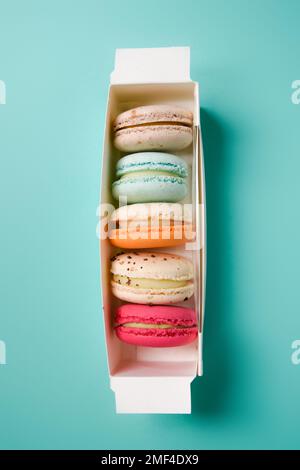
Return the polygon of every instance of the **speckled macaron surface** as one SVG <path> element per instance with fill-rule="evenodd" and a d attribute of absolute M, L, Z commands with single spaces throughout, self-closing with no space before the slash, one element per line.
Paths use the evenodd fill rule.
<path fill-rule="evenodd" d="M 127 155 L 119 160 L 116 167 L 116 175 L 118 179 L 113 184 L 112 190 L 114 198 L 117 199 L 122 196 L 127 198 L 127 203 L 158 202 L 177 202 L 183 199 L 187 193 L 187 189 L 186 178 L 188 174 L 188 167 L 185 161 L 181 158 L 171 154 L 159 152 L 143 152 Z"/>
<path fill-rule="evenodd" d="M 152 150 L 174 151 L 183 149 L 190 145 L 192 141 L 192 136 L 193 114 L 189 111 L 175 105 L 161 105 L 142 106 L 124 112 L 117 116 L 113 125 L 114 133 L 114 144 L 120 151 L 130 152 Z"/>
<path fill-rule="evenodd" d="M 184 301 L 192 296 L 194 291 L 193 276 L 193 264 L 187 259 L 178 255 L 158 252 L 143 252 L 130 252 L 120 254 L 112 258 L 111 265 L 112 280 L 111 281 L 112 291 L 115 296 L 122 300 L 135 303 L 148 304 L 171 304 Z"/>

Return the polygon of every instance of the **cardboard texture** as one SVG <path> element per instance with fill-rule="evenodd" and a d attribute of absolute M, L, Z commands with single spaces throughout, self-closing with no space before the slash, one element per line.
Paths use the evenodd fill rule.
<path fill-rule="evenodd" d="M 171 48 L 139 49 L 116 49 L 115 67 L 112 73 L 108 96 L 103 154 L 101 190 L 101 204 L 118 204 L 112 199 L 111 186 L 114 176 L 115 164 L 122 154 L 112 146 L 111 131 L 113 120 L 121 112 L 137 106 L 162 103 L 175 104 L 191 110 L 194 115 L 194 130 L 193 145 L 177 154 L 186 160 L 190 168 L 189 192 L 183 203 L 193 203 L 195 224 L 197 231 L 197 243 L 190 246 L 181 246 L 174 248 L 164 248 L 164 252 L 173 252 L 189 258 L 193 261 L 195 270 L 195 295 L 183 305 L 197 310 L 199 337 L 194 343 L 176 348 L 150 348 L 133 346 L 120 342 L 115 335 L 113 328 L 114 311 L 121 302 L 112 296 L 110 289 L 110 259 L 118 250 L 111 245 L 108 239 L 100 240 L 102 297 L 109 372 L 112 389 L 115 393 L 117 413 L 191 413 L 190 385 L 195 376 L 203 374 L 202 359 L 202 333 L 204 316 L 206 255 L 205 244 L 205 199 L 204 168 L 199 115 L 199 101 L 198 84 L 190 80 L 190 51 L 188 47 Z"/>

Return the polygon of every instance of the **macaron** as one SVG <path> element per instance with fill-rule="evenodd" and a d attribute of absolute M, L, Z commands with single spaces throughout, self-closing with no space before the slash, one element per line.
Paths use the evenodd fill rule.
<path fill-rule="evenodd" d="M 115 330 L 118 338 L 123 342 L 139 346 L 158 347 L 172 347 L 185 345 L 194 341 L 198 335 L 196 315 L 194 310 L 186 308 L 173 306 L 151 306 L 135 304 L 125 304 L 116 309 L 115 322 Z"/>
<path fill-rule="evenodd" d="M 128 110 L 118 115 L 113 124 L 114 134 L 114 144 L 120 151 L 131 152 L 150 150 L 154 150 L 175 151 L 184 149 L 192 143 L 193 114 L 189 111 L 180 107 L 172 105 L 151 105 L 149 106 L 143 106 Z"/>
<path fill-rule="evenodd" d="M 174 254 L 169 254 L 158 252 L 128 252 L 119 254 L 112 258 L 111 267 L 112 278 L 111 281 L 112 292 L 114 296 L 122 300 L 133 303 L 150 304 L 173 304 L 187 300 L 192 296 L 194 291 L 193 276 L 193 266 L 191 262 L 185 258 Z"/>
<path fill-rule="evenodd" d="M 192 218 L 192 213 L 178 203 L 139 203 L 120 207 L 113 212 L 111 216 L 110 223 L 109 237 L 112 244 L 118 247 L 127 249 L 146 248 L 159 248 L 178 245 L 193 241 L 195 237 L 195 233 L 193 229 Z"/>
<path fill-rule="evenodd" d="M 116 167 L 116 175 L 118 179 L 113 184 L 112 189 L 113 197 L 118 200 L 121 196 L 127 198 L 127 203 L 158 202 L 177 202 L 183 199 L 187 193 L 187 185 L 186 178 L 188 174 L 188 167 L 185 161 L 181 158 L 172 154 L 157 152 L 141 152 L 127 155 L 118 161 Z"/>

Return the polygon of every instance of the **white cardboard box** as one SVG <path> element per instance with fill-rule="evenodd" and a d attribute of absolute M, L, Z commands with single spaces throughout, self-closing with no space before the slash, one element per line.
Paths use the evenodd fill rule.
<path fill-rule="evenodd" d="M 199 335 L 195 342 L 186 346 L 171 348 L 148 348 L 133 346 L 120 342 L 114 333 L 113 324 L 114 310 L 121 302 L 112 296 L 110 288 L 110 259 L 118 250 L 111 245 L 108 239 L 100 240 L 101 266 L 102 300 L 111 388 L 115 393 L 117 413 L 191 413 L 191 397 L 190 384 L 197 375 L 202 375 L 202 344 L 205 292 L 206 253 L 205 240 L 205 193 L 203 157 L 199 115 L 199 98 L 198 83 L 190 80 L 190 51 L 188 47 L 133 49 L 116 49 L 115 68 L 111 75 L 108 97 L 103 153 L 101 193 L 101 204 L 117 204 L 112 198 L 111 185 L 114 177 L 115 165 L 121 154 L 112 144 L 112 124 L 117 114 L 125 110 L 142 105 L 164 103 L 176 104 L 192 110 L 194 116 L 193 145 L 178 154 L 186 160 L 190 167 L 189 193 L 184 202 L 193 203 L 194 221 L 197 232 L 197 245 L 187 251 L 185 245 L 170 249 L 165 247 L 164 252 L 175 252 L 193 260 L 195 271 L 195 296 L 183 305 L 195 309 L 198 317 Z"/>

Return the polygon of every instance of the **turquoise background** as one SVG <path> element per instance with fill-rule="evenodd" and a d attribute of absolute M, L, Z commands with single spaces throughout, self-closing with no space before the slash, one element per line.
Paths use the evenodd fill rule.
<path fill-rule="evenodd" d="M 138 1 L 0 0 L 0 77 L 7 85 L 7 105 L 0 105 L 0 180 L 1 222 L 0 337 L 7 345 L 7 365 L 0 367 L 0 448 L 168 449 L 299 448 L 300 404 L 300 367 L 291 364 L 291 342 L 300 338 L 299 174 L 300 170 L 299 137 L 300 107 L 291 103 L 291 82 L 300 78 L 300 2 L 296 0 L 204 0 L 177 2 L 166 0 Z M 206 165 L 208 226 L 208 272 L 204 362 L 205 376 L 193 383 L 193 412 L 191 416 L 145 415 L 115 415 L 113 393 L 109 390 L 100 302 L 98 245 L 95 233 L 101 162 L 101 151 L 107 89 L 116 47 L 151 47 L 191 45 L 191 77 L 200 82 L 203 132 Z"/>

